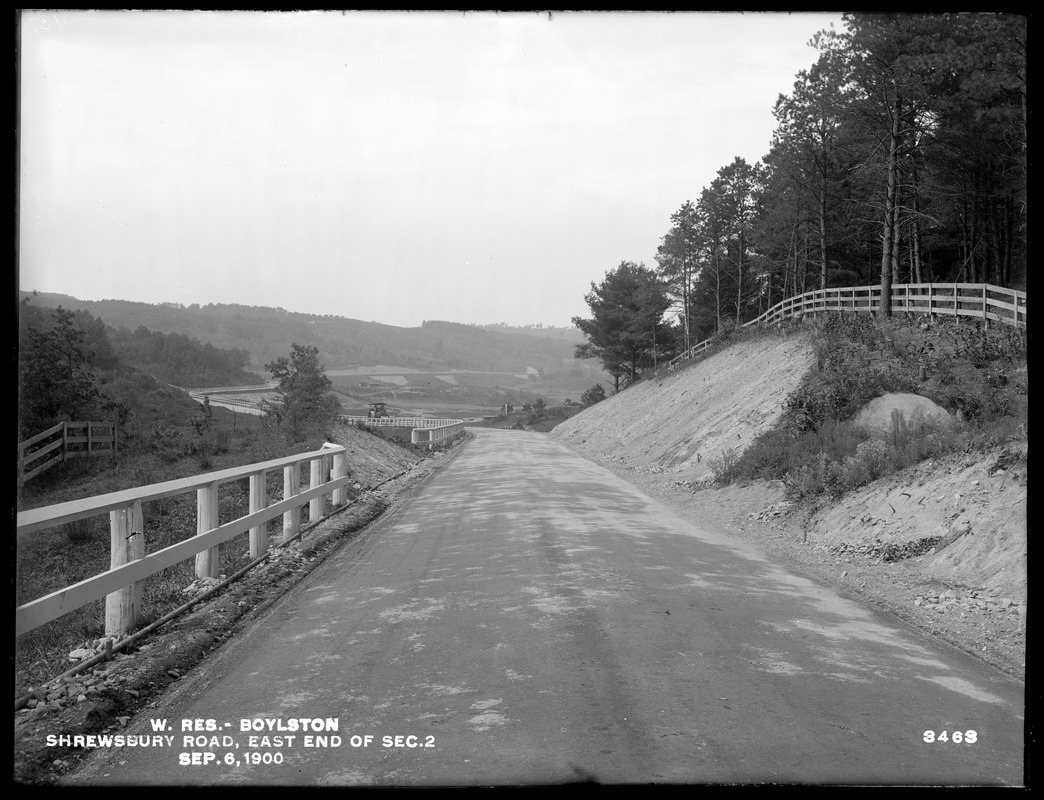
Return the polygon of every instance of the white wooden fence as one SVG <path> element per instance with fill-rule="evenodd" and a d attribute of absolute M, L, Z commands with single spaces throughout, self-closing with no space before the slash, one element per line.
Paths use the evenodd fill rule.
<path fill-rule="evenodd" d="M 115 423 L 87 421 L 71 422 L 66 421 L 58 424 L 18 444 L 18 456 L 17 475 L 18 485 L 22 485 L 25 481 L 70 458 L 115 454 L 118 446 L 118 431 Z"/>
<path fill-rule="evenodd" d="M 897 284 L 892 287 L 891 309 L 894 315 L 899 313 L 974 319 L 985 323 L 996 322 L 1021 327 L 1026 326 L 1026 292 L 985 284 L 949 283 L 922 283 L 918 284 Z M 744 328 L 764 323 L 774 323 L 790 317 L 823 312 L 881 312 L 881 287 L 876 285 L 815 290 L 783 300 L 755 319 L 743 324 Z M 691 359 L 711 346 L 715 340 L 709 339 L 694 345 L 667 363 L 668 371 L 684 360 Z"/>
<path fill-rule="evenodd" d="M 268 550 L 266 522 L 282 516 L 284 541 L 300 532 L 300 508 L 307 503 L 311 522 L 326 515 L 327 495 L 331 495 L 334 507 L 347 503 L 347 454 L 344 446 L 327 444 L 321 450 L 25 511 L 17 514 L 17 535 L 24 536 L 50 527 L 109 513 L 111 542 L 110 570 L 20 606 L 16 610 L 16 637 L 99 599 L 106 597 L 106 635 L 118 635 L 132 631 L 140 614 L 144 579 L 186 559 L 195 557 L 195 575 L 200 578 L 220 576 L 218 544 L 249 531 L 250 557 L 258 558 Z M 142 503 L 193 491 L 197 493 L 197 535 L 146 556 L 147 529 L 142 514 Z M 244 479 L 249 481 L 249 514 L 232 521 L 218 524 L 218 490 L 221 485 Z M 266 491 L 266 472 L 277 469 L 283 470 L 283 498 L 269 506 Z M 301 466 L 309 465 L 309 488 L 299 492 Z"/>
<path fill-rule="evenodd" d="M 357 415 L 341 415 L 340 419 L 351 424 L 361 424 L 372 427 L 406 427 L 423 429 L 440 427 L 464 422 L 458 419 L 451 419 L 416 417 L 372 417 Z"/>
<path fill-rule="evenodd" d="M 211 406 L 256 416 L 264 416 L 266 412 L 266 404 L 262 402 L 226 397 L 217 397 L 213 395 L 224 395 L 240 393 L 260 393 L 269 392 L 277 388 L 278 382 L 260 385 L 250 385 L 185 389 L 191 398 L 201 404 L 208 398 Z"/>
<path fill-rule="evenodd" d="M 351 424 L 359 424 L 371 427 L 412 427 L 411 444 L 428 444 L 430 450 L 438 443 L 445 442 L 464 434 L 465 421 L 460 419 L 450 419 L 415 417 L 376 417 L 343 415 L 339 418 Z"/>
<path fill-rule="evenodd" d="M 427 443 L 430 451 L 436 444 L 448 441 L 464 434 L 466 423 L 462 420 L 442 420 L 448 424 L 425 428 L 416 428 L 411 432 L 411 444 L 420 444 Z"/>
<path fill-rule="evenodd" d="M 194 396 L 198 395 L 201 399 L 203 395 L 238 393 L 254 393 L 271 391 L 278 387 L 278 381 L 266 384 L 258 385 L 248 385 L 186 389 L 185 391 Z"/>
<path fill-rule="evenodd" d="M 206 396 L 209 400 L 211 407 L 220 408 L 224 408 L 239 413 L 243 413 L 256 416 L 263 416 L 267 413 L 264 405 L 260 405 L 252 401 L 242 400 L 234 398 L 217 398 Z M 204 398 L 193 396 L 193 399 L 202 404 Z"/>

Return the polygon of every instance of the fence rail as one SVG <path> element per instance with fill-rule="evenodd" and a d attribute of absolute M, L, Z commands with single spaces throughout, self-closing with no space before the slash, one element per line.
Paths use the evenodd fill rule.
<path fill-rule="evenodd" d="M 220 408 L 224 408 L 239 413 L 244 413 L 256 416 L 265 416 L 266 412 L 266 405 L 250 401 L 231 398 L 215 398 L 207 396 L 211 407 Z M 198 402 L 203 403 L 202 397 L 192 397 Z"/>
<path fill-rule="evenodd" d="M 201 404 L 207 399 L 212 407 L 223 408 L 239 413 L 244 413 L 256 416 L 265 416 L 268 403 L 221 396 L 216 397 L 212 395 L 225 395 L 239 393 L 261 393 L 273 391 L 278 386 L 277 382 L 268 384 L 185 389 L 191 398 Z"/>
<path fill-rule="evenodd" d="M 430 449 L 436 444 L 446 442 L 464 434 L 466 423 L 462 420 L 443 420 L 452 424 L 428 428 L 420 428 L 412 430 L 411 439 L 412 444 L 420 444 L 427 443 Z"/>
<path fill-rule="evenodd" d="M 93 421 L 73 421 L 60 423 L 18 444 L 18 460 L 17 475 L 18 485 L 70 458 L 115 454 L 118 447 L 118 431 L 117 424 Z"/>
<path fill-rule="evenodd" d="M 222 387 L 215 387 L 186 389 L 185 391 L 191 395 L 207 395 L 221 393 L 221 394 L 236 393 L 254 393 L 271 391 L 278 387 L 278 383 L 269 383 L 260 385 L 246 385 Z"/>
<path fill-rule="evenodd" d="M 428 418 L 420 417 L 376 417 L 343 415 L 339 418 L 351 424 L 360 424 L 372 427 L 412 427 L 411 444 L 428 444 L 430 450 L 436 444 L 445 442 L 463 434 L 466 424 L 464 420 L 458 419 Z"/>
<path fill-rule="evenodd" d="M 949 283 L 917 283 L 892 285 L 891 312 L 981 320 L 986 324 L 997 322 L 1018 327 L 1026 326 L 1026 292 L 985 284 Z M 872 286 L 820 289 L 785 299 L 755 319 L 743 324 L 743 328 L 765 323 L 774 323 L 790 317 L 823 312 L 867 312 L 876 313 L 881 311 L 881 286 Z M 668 371 L 684 360 L 693 358 L 710 347 L 714 340 L 708 339 L 695 345 L 668 362 Z"/>
<path fill-rule="evenodd" d="M 452 419 L 417 417 L 372 417 L 357 415 L 341 415 L 339 418 L 351 424 L 361 424 L 373 427 L 405 427 L 425 429 L 436 428 L 463 422 L 459 419 Z"/>
<path fill-rule="evenodd" d="M 110 522 L 111 556 L 110 570 L 17 607 L 16 612 L 16 637 L 104 597 L 106 601 L 106 635 L 118 635 L 133 630 L 141 611 L 143 582 L 147 577 L 195 556 L 196 578 L 217 577 L 220 573 L 218 545 L 248 531 L 251 559 L 261 557 L 268 549 L 267 522 L 282 516 L 284 541 L 300 533 L 300 509 L 307 503 L 311 522 L 326 515 L 328 494 L 334 507 L 347 503 L 347 458 L 344 446 L 328 444 L 316 451 L 30 510 L 17 513 L 17 535 L 22 536 L 59 525 L 108 513 Z M 197 535 L 147 555 L 145 551 L 147 537 L 142 503 L 195 491 L 197 495 Z M 249 514 L 221 525 L 218 519 L 218 490 L 221 485 L 244 479 L 249 481 Z M 266 479 L 268 470 L 283 470 L 283 498 L 268 506 Z M 309 465 L 309 487 L 301 492 L 301 465 Z"/>

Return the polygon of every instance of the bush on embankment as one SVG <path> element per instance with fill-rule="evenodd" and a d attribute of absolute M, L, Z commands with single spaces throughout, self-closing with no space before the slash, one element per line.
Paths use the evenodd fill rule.
<path fill-rule="evenodd" d="M 828 494 L 837 496 L 920 461 L 953 452 L 973 452 L 1026 436 L 1027 412 L 1026 332 L 1002 324 L 988 329 L 979 324 L 942 319 L 879 319 L 864 315 L 832 316 L 814 322 L 809 330 L 817 361 L 788 399 L 780 423 L 759 437 L 740 456 L 728 453 L 711 462 L 717 484 L 756 479 L 783 480 L 791 497 L 797 499 Z M 891 434 L 877 439 L 853 425 L 852 418 L 866 403 L 886 393 L 914 393 L 931 399 L 953 415 L 953 424 L 937 424 L 893 414 Z"/>

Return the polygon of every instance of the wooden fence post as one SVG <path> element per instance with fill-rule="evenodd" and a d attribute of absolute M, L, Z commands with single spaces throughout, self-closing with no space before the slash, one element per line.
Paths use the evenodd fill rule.
<path fill-rule="evenodd" d="M 129 507 L 110 511 L 111 560 L 110 568 L 115 568 L 142 558 L 145 553 L 143 521 L 141 502 L 135 501 Z M 144 581 L 138 581 L 106 596 L 105 607 L 105 635 L 118 637 L 130 633 L 135 628 L 142 606 Z"/>
<path fill-rule="evenodd" d="M 987 311 L 987 285 L 983 283 L 982 294 L 983 316 L 985 328 L 989 330 L 989 319 Z"/>
<path fill-rule="evenodd" d="M 332 480 L 333 460 L 333 455 L 323 456 L 322 463 L 322 482 L 326 483 Z M 324 515 L 329 512 L 334 505 L 333 500 L 333 492 L 324 495 Z"/>
<path fill-rule="evenodd" d="M 333 472 L 332 477 L 335 479 L 345 477 L 347 473 L 347 456 L 346 451 L 333 455 Z M 340 487 L 333 492 L 333 502 L 334 506 L 344 506 L 347 502 L 347 485 Z"/>
<path fill-rule="evenodd" d="M 322 474 L 325 457 L 314 458 L 310 462 L 310 483 L 309 488 L 314 489 L 322 485 L 323 481 Z M 314 523 L 325 515 L 325 495 L 320 495 L 309 501 L 309 522 Z"/>
<path fill-rule="evenodd" d="M 928 310 L 929 322 L 933 321 L 933 288 L 931 282 L 928 285 Z"/>
<path fill-rule="evenodd" d="M 283 467 L 284 480 L 283 499 L 288 499 L 298 494 L 299 480 L 299 464 L 294 464 Z M 300 508 L 296 507 L 283 513 L 283 541 L 287 541 L 298 534 L 300 527 Z"/>
<path fill-rule="evenodd" d="M 197 535 L 204 533 L 218 526 L 218 484 L 214 483 L 207 486 L 197 489 Z M 195 573 L 197 578 L 217 577 L 220 575 L 219 550 L 216 546 L 197 553 L 195 557 Z"/>
<path fill-rule="evenodd" d="M 249 512 L 253 513 L 263 510 L 267 505 L 266 480 L 267 472 L 263 470 L 249 476 Z M 249 552 L 251 561 L 266 553 L 268 548 L 267 539 L 267 522 L 258 526 L 252 527 L 249 532 Z"/>

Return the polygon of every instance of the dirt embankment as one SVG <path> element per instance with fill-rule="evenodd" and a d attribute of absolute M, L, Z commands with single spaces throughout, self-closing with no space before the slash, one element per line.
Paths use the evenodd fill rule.
<path fill-rule="evenodd" d="M 712 488 L 712 462 L 732 450 L 736 455 L 779 420 L 785 400 L 815 360 L 806 335 L 739 343 L 666 379 L 641 383 L 560 424 L 550 435 L 621 475 L 700 524 L 753 541 L 776 556 L 1015 675 L 1025 675 L 1026 545 L 1026 443 L 1014 443 L 985 454 L 960 454 L 927 462 L 878 480 L 841 498 L 806 507 L 788 502 L 780 481 Z"/>
<path fill-rule="evenodd" d="M 409 468 L 420 460 L 420 456 L 405 449 L 392 442 L 387 441 L 364 430 L 357 429 L 351 426 L 343 426 L 336 437 L 336 443 L 345 446 L 348 451 L 348 471 L 363 486 L 371 486 L 391 476 Z"/>
<path fill-rule="evenodd" d="M 779 419 L 786 397 L 795 389 L 814 358 L 805 334 L 739 343 L 665 379 L 642 382 L 602 402 L 556 427 L 551 435 L 587 455 L 593 455 L 638 472 L 669 472 L 680 480 L 695 480 L 711 475 L 713 461 L 730 452 L 739 453 Z"/>

